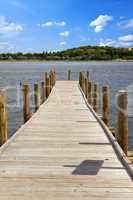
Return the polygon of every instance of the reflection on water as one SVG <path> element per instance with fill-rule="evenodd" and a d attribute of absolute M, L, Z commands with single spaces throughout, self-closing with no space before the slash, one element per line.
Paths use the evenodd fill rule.
<path fill-rule="evenodd" d="M 116 95 L 119 90 L 129 88 L 127 89 L 131 89 L 133 84 L 133 62 L 105 62 L 100 62 L 22 62 L 16 63 L 10 62 L 5 63 L 0 63 L 0 88 L 6 88 L 8 92 L 7 93 L 7 100 L 13 107 L 8 108 L 9 114 L 9 124 L 10 136 L 21 126 L 23 122 L 22 109 L 22 98 L 20 93 L 20 98 L 19 105 L 15 109 L 13 105 L 14 105 L 18 96 L 16 96 L 16 90 L 20 88 L 23 82 L 29 82 L 33 89 L 33 84 L 35 80 L 40 81 L 43 79 L 45 71 L 49 71 L 52 67 L 56 69 L 58 75 L 58 79 L 67 80 L 67 74 L 68 68 L 72 70 L 72 80 L 78 80 L 78 75 L 79 71 L 90 71 L 90 77 L 93 82 L 98 83 L 102 86 L 105 85 L 109 85 L 111 92 L 111 103 L 110 101 L 111 107 L 111 125 L 115 127 L 116 115 L 116 105 L 115 107 L 116 99 Z M 133 148 L 133 119 L 132 115 L 133 111 L 132 93 L 130 93 L 129 98 L 129 112 L 130 116 L 129 121 L 129 146 Z"/>

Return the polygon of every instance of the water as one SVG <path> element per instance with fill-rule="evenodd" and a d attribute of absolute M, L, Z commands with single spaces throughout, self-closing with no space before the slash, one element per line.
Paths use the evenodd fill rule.
<path fill-rule="evenodd" d="M 10 62 L 0 63 L 0 88 L 7 88 L 7 101 L 9 105 L 8 111 L 9 121 L 9 131 L 10 137 L 23 123 L 22 106 L 18 105 L 19 106 L 15 107 L 17 95 L 16 94 L 17 86 L 20 86 L 20 82 L 29 82 L 32 88 L 35 80 L 40 81 L 43 79 L 45 71 L 49 71 L 51 68 L 55 68 L 58 74 L 58 78 L 63 80 L 67 79 L 67 73 L 68 69 L 72 69 L 72 79 L 77 81 L 79 71 L 89 71 L 91 79 L 96 83 L 99 83 L 101 87 L 104 85 L 109 85 L 111 92 L 111 125 L 115 127 L 116 121 L 116 108 L 115 101 L 118 90 L 129 88 L 133 88 L 133 62 L 20 62 L 16 63 Z M 130 97 L 130 104 L 129 133 L 129 148 L 133 150 L 133 116 L 131 110 L 133 110 L 133 93 Z M 18 103 L 22 104 L 22 100 Z M 20 88 L 17 89 L 20 90 Z"/>

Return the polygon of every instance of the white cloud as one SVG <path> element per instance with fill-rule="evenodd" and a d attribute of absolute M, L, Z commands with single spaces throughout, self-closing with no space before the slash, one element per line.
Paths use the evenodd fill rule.
<path fill-rule="evenodd" d="M 125 28 L 133 28 L 133 19 L 130 19 L 125 26 Z"/>
<path fill-rule="evenodd" d="M 58 34 L 61 36 L 66 37 L 67 37 L 71 34 L 70 33 L 69 31 L 65 31 Z"/>
<path fill-rule="evenodd" d="M 53 26 L 53 22 L 51 21 L 49 21 L 44 23 L 40 26 L 45 27 L 49 27 Z"/>
<path fill-rule="evenodd" d="M 53 21 L 48 21 L 46 22 L 38 25 L 41 27 L 47 27 L 60 26 L 61 27 L 66 26 L 66 22 L 64 21 L 59 22 Z"/>
<path fill-rule="evenodd" d="M 16 24 L 12 22 L 8 22 L 4 16 L 0 16 L 0 34 L 7 35 L 7 36 L 11 36 L 15 34 L 15 36 L 18 32 L 19 33 L 23 31 L 23 26 L 20 24 Z"/>
<path fill-rule="evenodd" d="M 34 49 L 33 48 L 29 48 L 28 47 L 27 52 L 32 52 L 30 53 L 34 52 Z"/>
<path fill-rule="evenodd" d="M 101 40 L 99 44 L 99 46 L 116 46 L 116 41 L 109 39 L 105 40 Z"/>
<path fill-rule="evenodd" d="M 119 41 L 124 42 L 133 42 L 133 34 L 128 34 L 130 35 L 127 35 L 119 37 Z"/>
<path fill-rule="evenodd" d="M 0 42 L 0 51 L 5 51 L 3 52 L 10 50 L 12 50 L 14 47 L 7 42 Z"/>
<path fill-rule="evenodd" d="M 55 25 L 58 26 L 66 26 L 66 22 L 62 21 L 63 22 L 55 22 Z"/>
<path fill-rule="evenodd" d="M 108 39 L 106 40 L 101 40 L 99 44 L 99 46 L 106 46 L 121 47 L 133 47 L 133 35 L 127 35 L 119 37 L 117 40 Z"/>
<path fill-rule="evenodd" d="M 97 33 L 102 31 L 105 26 L 106 26 L 109 21 L 113 20 L 113 17 L 108 15 L 99 15 L 96 19 L 89 24 L 91 26 L 89 27 L 94 27 L 94 31 Z"/>
<path fill-rule="evenodd" d="M 18 51 L 25 53 L 34 53 L 35 52 L 33 48 L 24 48 L 20 50 L 20 48 L 18 48 L 17 47 L 16 52 L 20 52 Z"/>
<path fill-rule="evenodd" d="M 131 19 L 117 23 L 119 24 L 117 25 L 124 29 L 133 28 L 133 18 Z"/>
<path fill-rule="evenodd" d="M 60 42 L 60 46 L 62 46 L 66 45 L 66 42 L 64 41 L 62 42 Z"/>
<path fill-rule="evenodd" d="M 11 46 L 6 42 L 0 42 L 0 48 L 1 50 L 9 48 Z"/>

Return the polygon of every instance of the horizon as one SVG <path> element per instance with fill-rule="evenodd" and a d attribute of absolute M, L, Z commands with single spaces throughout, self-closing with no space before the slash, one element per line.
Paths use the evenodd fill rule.
<path fill-rule="evenodd" d="M 133 8 L 132 0 L 123 1 L 125 0 L 110 0 L 110 2 L 103 1 L 101 5 L 100 0 L 94 0 L 91 4 L 86 0 L 82 1 L 82 5 L 80 0 L 55 0 L 54 2 L 51 0 L 45 0 L 45 4 L 43 0 L 39 0 L 37 4 L 32 0 L 27 1 L 25 0 L 6 0 L 1 2 L 0 13 L 0 53 L 13 53 L 20 52 L 25 53 L 29 52 L 33 53 L 46 52 L 55 52 L 83 46 L 107 46 L 127 48 L 133 48 L 133 16 L 132 12 Z"/>

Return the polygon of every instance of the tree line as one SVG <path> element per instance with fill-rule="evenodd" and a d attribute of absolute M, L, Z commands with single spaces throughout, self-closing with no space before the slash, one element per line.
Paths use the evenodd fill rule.
<path fill-rule="evenodd" d="M 3 61 L 13 61 L 36 60 L 44 61 L 51 60 L 61 60 L 76 61 L 80 61 L 99 60 L 118 60 L 116 59 L 125 60 L 133 60 L 133 48 L 120 48 L 108 47 L 90 46 L 81 46 L 83 47 L 68 49 L 63 51 L 51 52 L 45 52 L 45 51 L 41 53 L 24 53 L 20 52 L 14 53 L 0 53 L 0 60 Z"/>

